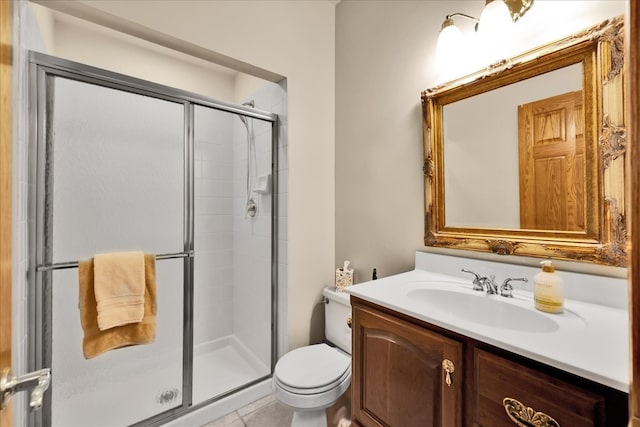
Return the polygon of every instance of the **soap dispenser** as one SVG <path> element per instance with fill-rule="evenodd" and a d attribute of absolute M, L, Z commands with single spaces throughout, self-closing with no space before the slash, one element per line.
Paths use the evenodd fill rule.
<path fill-rule="evenodd" d="M 537 274 L 533 279 L 534 285 L 534 296 L 535 308 L 541 311 L 552 313 L 562 313 L 564 306 L 564 283 L 562 278 L 555 272 L 555 268 L 550 260 L 541 261 L 542 271 Z"/>

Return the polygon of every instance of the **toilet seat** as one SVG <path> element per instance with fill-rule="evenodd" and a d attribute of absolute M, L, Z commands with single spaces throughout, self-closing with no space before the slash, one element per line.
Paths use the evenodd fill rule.
<path fill-rule="evenodd" d="M 316 344 L 292 350 L 280 359 L 276 365 L 273 377 L 275 383 L 281 388 L 291 393 L 306 395 L 318 394 L 332 389 L 343 383 L 345 379 L 351 375 L 351 357 L 335 347 L 331 347 L 326 344 Z"/>
<path fill-rule="evenodd" d="M 350 367 L 349 369 L 343 373 L 341 377 L 321 387 L 313 388 L 299 388 L 285 384 L 279 378 L 275 376 L 273 378 L 274 382 L 282 389 L 291 393 L 303 395 L 313 395 L 325 392 L 329 390 L 333 389 L 337 387 L 342 383 L 349 377 L 351 376 Z"/>
<path fill-rule="evenodd" d="M 324 415 L 324 409 L 335 402 L 347 389 L 351 382 L 351 356 L 338 349 L 322 343 L 293 350 L 281 358 L 276 365 L 273 376 L 272 385 L 275 395 L 280 401 L 299 410 L 307 411 L 312 410 L 318 411 L 319 416 Z"/>

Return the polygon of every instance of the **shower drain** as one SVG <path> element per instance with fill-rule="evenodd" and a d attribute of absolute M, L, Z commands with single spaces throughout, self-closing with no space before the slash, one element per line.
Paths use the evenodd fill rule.
<path fill-rule="evenodd" d="M 156 398 L 157 403 L 161 404 L 165 404 L 173 401 L 177 399 L 179 395 L 179 390 L 176 388 L 168 390 L 167 390 L 160 393 Z"/>

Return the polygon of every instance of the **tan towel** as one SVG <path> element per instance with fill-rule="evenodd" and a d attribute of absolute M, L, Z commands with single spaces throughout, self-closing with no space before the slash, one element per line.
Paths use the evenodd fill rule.
<path fill-rule="evenodd" d="M 128 324 L 101 331 L 98 326 L 97 317 L 97 304 L 94 292 L 94 264 L 93 259 L 79 262 L 79 304 L 81 323 L 84 335 L 83 340 L 83 351 L 85 359 L 90 359 L 110 350 L 126 346 L 152 343 L 155 339 L 157 305 L 156 307 L 155 256 L 151 254 L 144 255 L 145 275 L 144 314 L 141 322 Z"/>
<path fill-rule="evenodd" d="M 94 257 L 94 290 L 97 303 L 98 323 L 100 330 L 105 330 L 110 328 L 127 324 L 140 322 L 144 314 L 145 272 L 144 261 L 144 254 L 140 251 L 134 252 L 124 252 L 99 254 Z"/>

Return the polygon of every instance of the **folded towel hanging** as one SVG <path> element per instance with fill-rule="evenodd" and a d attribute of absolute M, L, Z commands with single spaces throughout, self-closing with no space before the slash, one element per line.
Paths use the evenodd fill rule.
<path fill-rule="evenodd" d="M 94 255 L 94 292 L 97 303 L 98 323 L 100 330 L 104 330 L 121 325 L 140 322 L 144 314 L 145 272 L 145 266 L 144 255 L 142 251 L 120 252 Z"/>
<path fill-rule="evenodd" d="M 94 291 L 94 259 L 79 262 L 79 305 L 81 324 L 83 331 L 83 352 L 85 359 L 93 358 L 107 351 L 127 346 L 152 343 L 155 339 L 157 306 L 156 301 L 155 256 L 147 253 L 144 257 L 145 291 L 144 296 L 144 315 L 140 322 L 127 324 L 101 331 L 98 325 L 97 303 Z"/>

